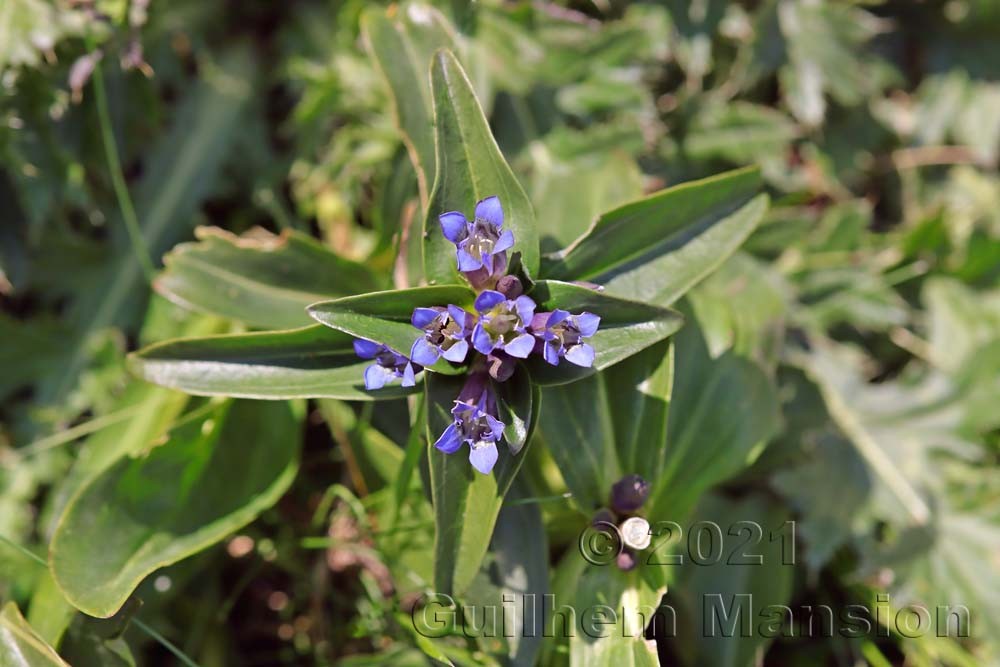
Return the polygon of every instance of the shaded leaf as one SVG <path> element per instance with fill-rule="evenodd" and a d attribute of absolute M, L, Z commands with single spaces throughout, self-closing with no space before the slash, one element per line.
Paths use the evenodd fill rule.
<path fill-rule="evenodd" d="M 180 244 L 163 258 L 167 269 L 155 280 L 154 288 L 168 299 L 182 306 L 245 322 L 261 328 L 282 329 L 304 326 L 311 323 L 305 307 L 318 301 L 375 290 L 378 282 L 366 266 L 341 258 L 310 237 L 298 232 L 285 231 L 278 237 L 262 230 L 239 237 L 217 228 L 201 227 L 195 231 L 200 242 Z"/>
<path fill-rule="evenodd" d="M 199 552 L 252 521 L 262 511 L 272 505 L 290 485 L 297 471 L 299 440 L 297 424 L 287 403 L 238 402 L 209 407 L 200 419 L 190 419 L 173 429 L 167 441 L 142 457 L 121 460 L 82 488 L 67 506 L 50 545 L 50 567 L 62 591 L 75 606 L 91 616 L 108 617 L 116 612 L 145 577 L 158 569 Z"/>
<path fill-rule="evenodd" d="M 0 664 L 4 667 L 68 667 L 67 663 L 63 661 L 52 647 L 45 643 L 23 618 L 15 603 L 9 601 L 0 612 Z"/>
<path fill-rule="evenodd" d="M 351 400 L 379 400 L 403 396 L 414 391 L 395 384 L 370 393 L 364 389 L 363 371 L 372 362 L 358 358 L 352 346 L 353 336 L 318 325 L 293 330 L 179 339 L 149 346 L 129 356 L 130 369 L 138 376 L 150 382 L 198 395 L 267 399 L 281 399 L 318 397 Z"/>

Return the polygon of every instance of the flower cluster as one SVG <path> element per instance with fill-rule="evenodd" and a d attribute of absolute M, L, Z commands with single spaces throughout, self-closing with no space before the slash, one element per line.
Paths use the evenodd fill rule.
<path fill-rule="evenodd" d="M 518 276 L 508 275 L 508 253 L 515 241 L 512 231 L 503 229 L 504 215 L 500 200 L 494 195 L 477 203 L 472 221 L 457 211 L 438 216 L 444 236 L 455 245 L 457 268 L 477 292 L 472 312 L 453 304 L 415 308 L 410 323 L 421 332 L 410 349 L 409 358 L 380 344 L 358 340 L 354 346 L 360 357 L 376 361 L 364 371 L 366 389 L 377 389 L 398 376 L 405 387 L 414 385 L 414 373 L 443 359 L 458 364 L 469 363 L 469 376 L 451 412 L 453 420 L 434 445 L 448 455 L 457 451 L 463 443 L 469 443 L 471 464 L 481 473 L 490 473 L 498 458 L 497 443 L 504 434 L 504 425 L 498 418 L 497 402 L 490 380 L 504 382 L 514 373 L 516 361 L 536 354 L 552 365 L 558 365 L 562 359 L 582 367 L 592 367 L 596 351 L 585 340 L 595 335 L 601 318 L 587 311 L 575 315 L 561 309 L 538 313 L 535 301 L 524 293 Z"/>

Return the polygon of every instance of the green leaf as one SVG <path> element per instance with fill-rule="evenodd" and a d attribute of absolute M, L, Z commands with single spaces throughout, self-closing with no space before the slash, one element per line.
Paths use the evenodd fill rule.
<path fill-rule="evenodd" d="M 516 241 L 511 253 L 520 253 L 522 265 L 529 275 L 537 275 L 539 263 L 539 248 L 534 214 L 529 199 L 500 152 L 471 84 L 455 56 L 446 50 L 436 52 L 431 69 L 431 87 L 433 95 L 436 136 L 436 172 L 424 229 L 424 267 L 426 279 L 430 282 L 452 283 L 459 280 L 454 245 L 445 238 L 441 232 L 438 215 L 450 211 L 460 211 L 471 217 L 476 202 L 489 196 L 498 195 L 504 211 L 504 228 L 513 232 Z"/>
<path fill-rule="evenodd" d="M 529 294 L 537 304 L 536 312 L 549 311 L 558 308 L 575 313 L 586 311 L 599 315 L 601 319 L 599 331 L 587 341 L 595 348 L 595 360 L 592 368 L 580 368 L 565 360 L 553 367 L 535 354 L 526 363 L 534 382 L 545 385 L 562 384 L 576 380 L 613 365 L 675 333 L 682 325 L 683 317 L 675 311 L 647 304 L 624 300 L 587 287 L 551 280 L 537 282 Z"/>
<path fill-rule="evenodd" d="M 430 183 L 435 173 L 435 158 L 433 109 L 428 71 L 434 53 L 441 48 L 453 48 L 455 40 L 454 31 L 444 16 L 436 9 L 428 5 L 413 3 L 399 9 L 390 19 L 382 7 L 371 8 L 362 13 L 361 26 L 366 48 L 388 85 L 395 118 L 415 169 L 422 203 L 426 206 L 429 195 Z"/>
<path fill-rule="evenodd" d="M 784 536 L 789 534 L 792 516 L 790 511 L 755 494 L 732 501 L 711 494 L 699 506 L 694 519 L 715 523 L 736 544 L 744 540 L 737 531 L 752 521 L 762 528 L 762 538 L 755 544 L 748 543 L 743 551 L 731 550 L 728 541 L 719 561 L 696 565 L 687 556 L 680 570 L 677 584 L 672 587 L 664 601 L 676 610 L 677 638 L 685 638 L 683 647 L 676 639 L 667 640 L 677 649 L 695 653 L 690 664 L 726 667 L 747 667 L 754 664 L 754 656 L 764 654 L 764 650 L 771 641 L 761 629 L 774 628 L 775 612 L 768 607 L 789 604 L 796 569 L 788 560 L 793 555 Z M 727 562 L 742 553 L 761 555 L 760 563 Z M 729 628 L 724 619 L 735 620 L 740 613 L 734 633 L 727 635 Z M 689 545 L 701 536 L 690 531 L 683 538 Z"/>
<path fill-rule="evenodd" d="M 497 398 L 498 418 L 505 424 L 504 437 L 513 455 L 519 453 L 526 443 L 533 426 L 530 422 L 533 414 L 537 412 L 533 403 L 534 393 L 527 373 L 520 370 L 503 383 L 491 382 Z"/>
<path fill-rule="evenodd" d="M 53 648 L 44 642 L 24 619 L 15 603 L 9 601 L 0 612 L 0 667 L 70 667 L 59 656 Z"/>
<path fill-rule="evenodd" d="M 278 237 L 258 229 L 253 234 L 239 237 L 214 227 L 200 227 L 195 231 L 199 242 L 181 244 L 163 258 L 167 269 L 155 280 L 154 288 L 171 301 L 185 307 L 242 321 L 253 326 L 274 329 L 287 329 L 311 324 L 305 307 L 318 301 L 375 290 L 378 282 L 366 266 L 341 258 L 307 235 L 287 230 Z"/>
<path fill-rule="evenodd" d="M 394 385 L 370 393 L 364 389 L 363 374 L 370 361 L 359 359 L 353 349 L 351 336 L 319 325 L 293 330 L 179 339 L 151 345 L 129 356 L 129 365 L 133 373 L 150 382 L 199 395 L 265 399 L 318 398 L 338 398 L 346 400 L 378 400 L 402 397 L 414 390 Z"/>
<path fill-rule="evenodd" d="M 701 495 L 712 486 L 732 476 L 747 466 L 754 457 L 758 447 L 775 434 L 781 423 L 777 392 L 770 378 L 753 362 L 729 352 L 716 359 L 711 359 L 699 329 L 691 322 L 673 340 L 676 350 L 676 364 L 663 473 L 651 481 L 654 490 L 649 502 L 650 516 L 680 520 L 692 509 Z"/>
<path fill-rule="evenodd" d="M 563 251 L 546 257 L 540 275 L 546 278 L 593 281 L 605 286 L 609 294 L 661 305 L 670 305 L 729 256 L 757 226 L 767 207 L 767 196 L 754 196 L 761 186 L 757 169 L 747 168 L 679 185 L 626 205 L 602 215 L 585 234 Z"/>
<path fill-rule="evenodd" d="M 123 459 L 87 484 L 69 503 L 51 540 L 49 559 L 54 578 L 70 602 L 89 615 L 108 618 L 120 608 L 143 579 L 156 570 L 205 549 L 253 520 L 258 514 L 275 503 L 292 482 L 297 470 L 299 443 L 296 421 L 287 403 L 240 401 L 207 407 L 200 419 L 189 419 L 171 432 L 168 440 L 143 457 Z"/>
<path fill-rule="evenodd" d="M 539 418 L 539 432 L 577 506 L 586 513 L 607 505 L 611 487 L 622 475 L 614 448 L 610 444 L 614 442 L 614 432 L 609 400 L 600 375 L 593 375 L 576 382 L 560 386 L 543 388 L 542 395 L 546 406 Z"/>
<path fill-rule="evenodd" d="M 493 581 L 500 589 L 500 596 L 485 602 L 500 606 L 505 602 L 504 594 L 514 596 L 515 605 L 520 608 L 533 607 L 532 618 L 536 623 L 542 619 L 544 597 L 548 591 L 548 544 L 539 504 L 508 504 L 500 510 L 491 546 L 495 561 L 491 573 Z M 512 630 L 507 638 L 507 653 L 512 667 L 530 667 L 535 664 L 542 637 L 525 626 L 527 613 L 516 615 Z M 512 486 L 510 499 L 521 499 L 527 497 L 527 489 L 522 478 Z"/>
<path fill-rule="evenodd" d="M 622 472 L 626 474 L 638 474 L 647 480 L 658 479 L 665 465 L 666 447 L 656 445 L 666 442 L 668 420 L 674 376 L 674 351 L 668 340 L 653 345 L 601 373 L 605 388 L 606 397 L 613 398 L 613 404 L 609 406 L 614 429 L 613 441 L 617 450 Z"/>
<path fill-rule="evenodd" d="M 455 285 L 434 286 L 378 292 L 316 303 L 309 307 L 308 312 L 316 321 L 355 337 L 374 341 L 386 345 L 401 354 L 408 356 L 413 343 L 421 333 L 410 324 L 413 310 L 418 307 L 444 306 L 452 304 L 465 308 L 471 307 L 474 295 L 468 287 Z M 430 369 L 447 374 L 453 374 L 457 372 L 449 362 L 442 357 Z"/>
<path fill-rule="evenodd" d="M 435 514 L 434 576 L 435 590 L 440 593 L 461 594 L 473 580 L 485 556 L 503 499 L 527 454 L 525 447 L 515 457 L 503 443 L 498 444 L 499 459 L 492 473 L 484 475 L 475 470 L 468 461 L 468 449 L 466 445 L 454 454 L 447 455 L 432 446 L 452 420 L 450 411 L 462 386 L 462 378 L 426 374 L 425 381 L 427 396 L 427 436 L 432 500 Z M 527 443 L 531 442 L 531 431 L 538 418 L 539 393 L 537 388 L 533 388 L 531 415 L 528 419 Z"/>

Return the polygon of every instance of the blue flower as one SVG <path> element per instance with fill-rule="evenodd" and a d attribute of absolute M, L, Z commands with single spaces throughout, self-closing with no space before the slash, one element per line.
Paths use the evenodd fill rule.
<path fill-rule="evenodd" d="M 592 367 L 595 353 L 592 346 L 582 340 L 591 337 L 597 331 L 601 318 L 594 314 L 586 312 L 575 315 L 563 310 L 557 309 L 549 313 L 537 313 L 531 321 L 531 329 L 541 342 L 543 358 L 552 365 L 558 365 L 560 358 L 564 357 L 572 363 L 582 367 Z"/>
<path fill-rule="evenodd" d="M 395 352 L 386 346 L 371 341 L 356 339 L 353 343 L 356 354 L 363 359 L 374 359 L 375 363 L 366 367 L 364 375 L 365 389 L 370 390 L 380 389 L 395 378 L 402 378 L 401 386 L 406 387 L 415 386 L 415 372 L 423 369 L 416 367 L 404 356 Z"/>
<path fill-rule="evenodd" d="M 523 295 L 513 299 L 507 299 L 501 292 L 486 290 L 479 294 L 474 304 L 480 318 L 471 334 L 473 347 L 482 354 L 487 355 L 499 350 L 513 357 L 524 359 L 528 357 L 535 345 L 535 339 L 525 328 L 531 323 L 536 305 L 532 299 Z"/>
<path fill-rule="evenodd" d="M 490 473 L 498 459 L 497 443 L 503 435 L 504 424 L 492 414 L 495 410 L 495 400 L 488 388 L 482 389 L 477 398 L 462 398 L 470 385 L 483 386 L 482 380 L 472 377 L 451 411 L 454 420 L 435 443 L 436 448 L 447 454 L 455 453 L 463 443 L 468 443 L 470 447 L 469 459 L 474 468 L 484 474 Z"/>
<path fill-rule="evenodd" d="M 487 276 L 502 274 L 507 269 L 507 258 L 506 251 L 514 245 L 514 237 L 511 231 L 502 229 L 504 218 L 503 210 L 498 197 L 491 196 L 476 203 L 474 219 L 469 222 L 461 212 L 454 211 L 442 214 L 439 218 L 444 236 L 456 245 L 458 270 L 468 273 L 484 271 Z"/>
<path fill-rule="evenodd" d="M 410 358 L 416 363 L 426 366 L 432 365 L 441 357 L 454 362 L 464 362 L 469 348 L 468 337 L 471 327 L 472 316 L 464 310 L 454 305 L 450 305 L 446 307 L 419 307 L 414 310 L 411 319 L 413 326 L 424 331 L 424 335 L 415 341 L 410 352 Z"/>

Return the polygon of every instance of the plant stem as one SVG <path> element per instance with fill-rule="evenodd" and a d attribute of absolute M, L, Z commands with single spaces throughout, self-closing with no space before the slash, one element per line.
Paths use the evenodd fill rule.
<path fill-rule="evenodd" d="M 94 86 L 95 99 L 104 147 L 113 187 L 130 243 L 147 281 L 151 283 L 155 276 L 155 266 L 144 241 L 138 219 L 128 191 L 118 154 L 118 150 L 110 120 L 104 77 L 100 62 L 95 67 L 92 77 Z"/>

